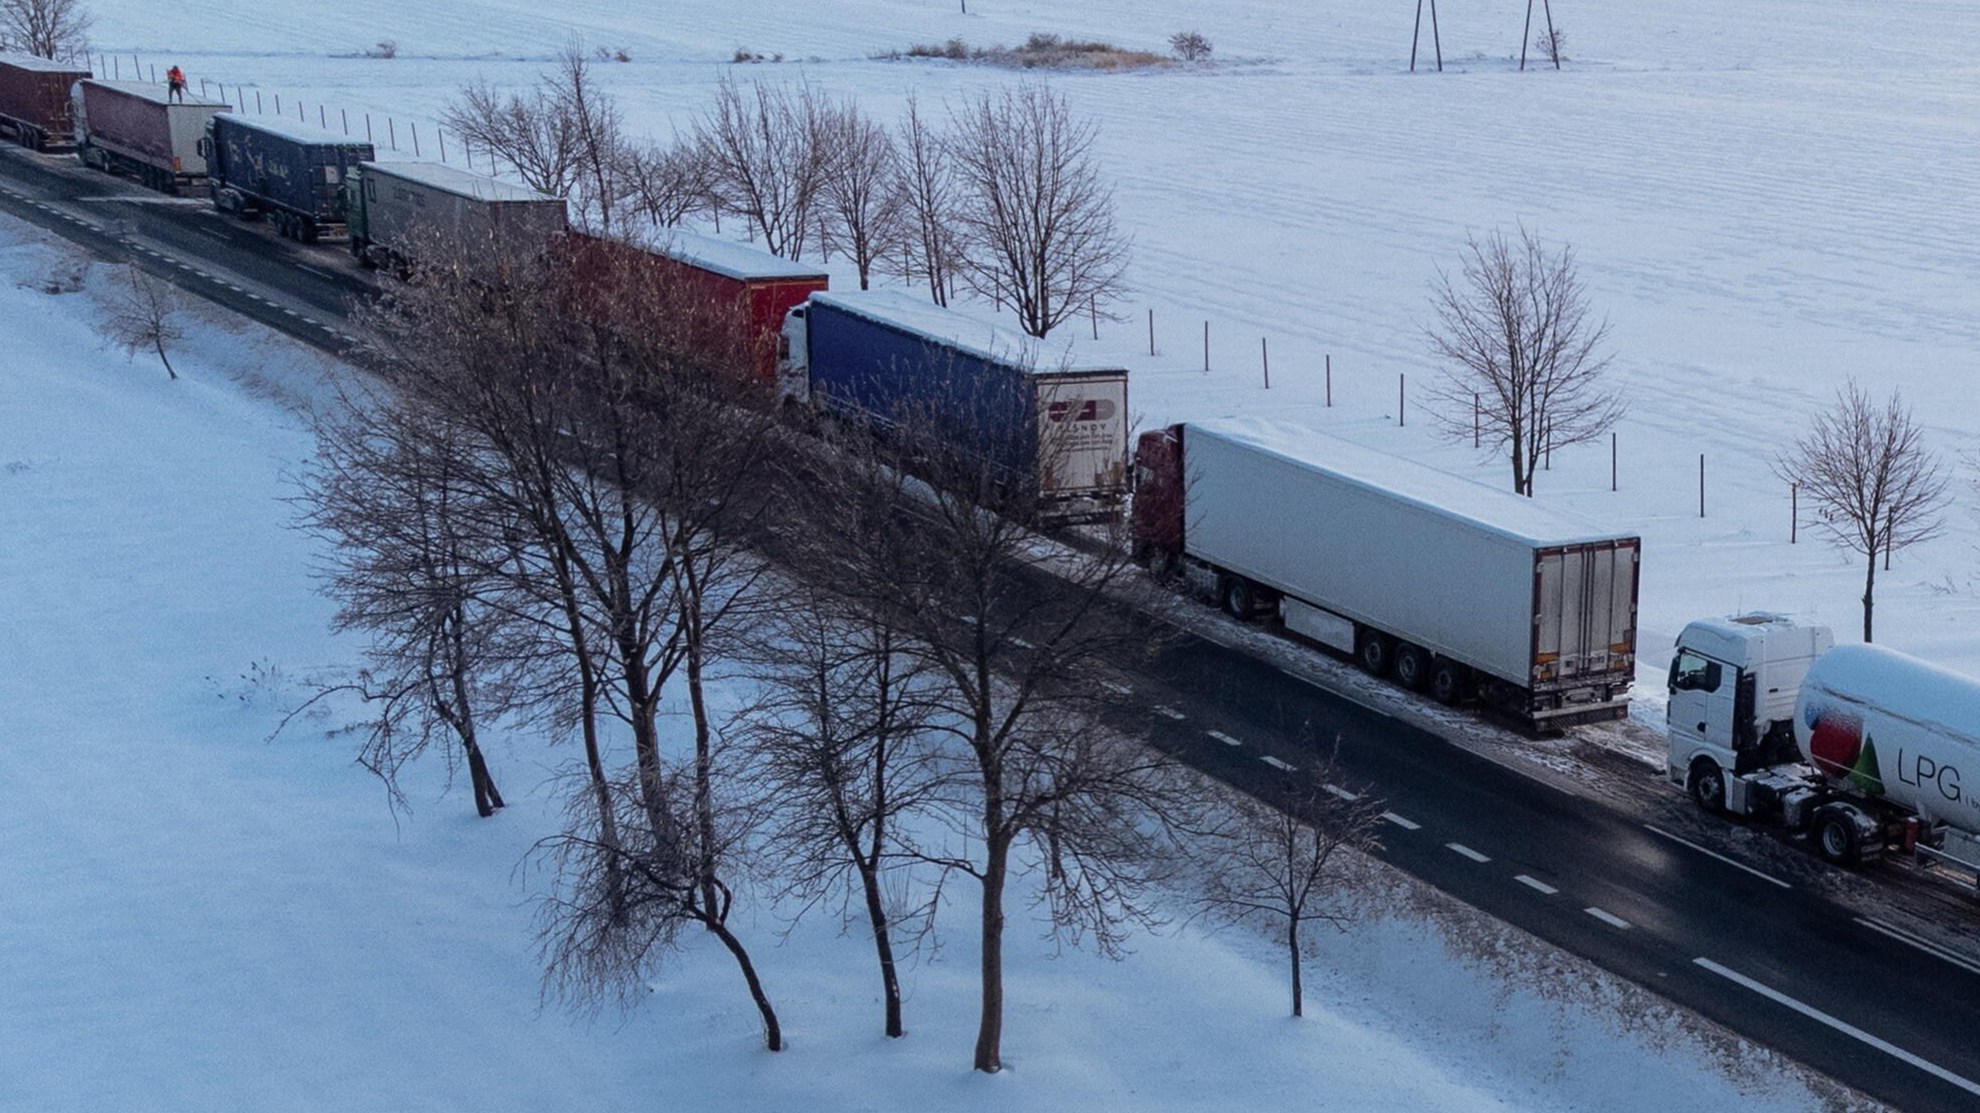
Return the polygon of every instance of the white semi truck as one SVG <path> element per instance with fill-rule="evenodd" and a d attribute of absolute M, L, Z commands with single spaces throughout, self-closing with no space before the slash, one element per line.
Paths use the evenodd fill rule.
<path fill-rule="evenodd" d="M 1975 873 L 1980 884 L 1980 681 L 1873 644 L 1836 646 L 1830 629 L 1764 613 L 1727 619 L 1692 622 L 1680 633 L 1669 675 L 1668 776 L 1705 809 L 1774 823 L 1811 836 L 1820 854 L 1834 862 L 1853 865 L 1892 853 L 1910 853 Z"/>
<path fill-rule="evenodd" d="M 1131 534 L 1139 557 L 1160 578 L 1177 572 L 1239 619 L 1276 617 L 1287 631 L 1353 656 L 1369 672 L 1454 706 L 1474 697 L 1538 731 L 1622 718 L 1634 674 L 1640 539 L 1526 499 L 1319 433 L 1261 419 L 1185 423 L 1143 433 L 1137 445 Z"/>

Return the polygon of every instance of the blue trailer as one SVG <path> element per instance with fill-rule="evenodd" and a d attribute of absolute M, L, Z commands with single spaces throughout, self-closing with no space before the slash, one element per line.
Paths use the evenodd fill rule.
<path fill-rule="evenodd" d="M 892 290 L 818 294 L 788 313 L 778 383 L 787 402 L 887 430 L 902 422 L 914 422 L 942 443 L 984 463 L 998 482 L 1033 484 L 1044 519 L 1063 522 L 1100 520 L 1117 515 L 1126 495 L 1127 371 L 1117 366 L 1078 366 L 1048 353 L 1041 341 Z"/>
<path fill-rule="evenodd" d="M 266 215 L 285 237 L 311 243 L 326 235 L 340 235 L 346 231 L 345 181 L 356 164 L 376 157 L 372 144 L 297 122 L 273 118 L 248 118 L 226 112 L 211 118 L 203 145 L 215 208 L 252 220 Z"/>

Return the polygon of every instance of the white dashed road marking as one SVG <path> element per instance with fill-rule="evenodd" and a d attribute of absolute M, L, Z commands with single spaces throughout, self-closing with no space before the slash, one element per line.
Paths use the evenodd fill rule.
<path fill-rule="evenodd" d="M 1166 705 L 1154 705 L 1153 710 L 1159 714 L 1171 719 L 1180 721 L 1187 717 L 1184 713 Z"/>
<path fill-rule="evenodd" d="M 1332 783 L 1326 783 L 1322 787 L 1330 794 L 1342 800 L 1350 802 L 1360 799 L 1358 794 Z"/>
<path fill-rule="evenodd" d="M 1522 874 L 1516 875 L 1515 880 L 1545 895 L 1554 895 L 1560 892 L 1557 888 L 1530 876 Z"/>
<path fill-rule="evenodd" d="M 1219 731 L 1211 730 L 1206 733 L 1211 737 L 1220 741 L 1230 746 L 1237 747 L 1243 744 L 1239 739 Z"/>
<path fill-rule="evenodd" d="M 1629 929 L 1632 925 L 1627 921 L 1598 907 L 1589 907 L 1584 909 L 1586 914 L 1620 929 Z"/>
<path fill-rule="evenodd" d="M 1460 855 L 1478 863 L 1485 863 L 1491 861 L 1490 857 L 1461 843 L 1446 843 L 1447 848 Z"/>
<path fill-rule="evenodd" d="M 1420 829 L 1421 825 L 1393 812 L 1383 812 L 1381 818 L 1405 830 L 1413 831 Z"/>
<path fill-rule="evenodd" d="M 1274 756 L 1270 755 L 1265 755 L 1260 758 L 1265 763 L 1283 771 L 1291 772 L 1296 770 L 1297 767 Z"/>

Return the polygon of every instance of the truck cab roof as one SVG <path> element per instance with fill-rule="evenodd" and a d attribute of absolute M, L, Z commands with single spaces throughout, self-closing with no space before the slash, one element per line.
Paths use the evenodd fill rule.
<path fill-rule="evenodd" d="M 1743 668 L 1756 668 L 1769 662 L 1795 658 L 1812 659 L 1833 645 L 1833 634 L 1827 626 L 1799 624 L 1786 615 L 1756 612 L 1727 618 L 1696 620 L 1688 624 L 1680 634 L 1678 644 L 1717 660 Z"/>

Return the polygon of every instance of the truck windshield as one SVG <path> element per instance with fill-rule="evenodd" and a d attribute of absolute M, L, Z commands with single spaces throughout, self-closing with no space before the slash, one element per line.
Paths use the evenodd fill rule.
<path fill-rule="evenodd" d="M 1720 663 L 1710 660 L 1691 650 L 1681 650 L 1672 665 L 1670 687 L 1672 691 L 1692 691 L 1715 692 L 1721 683 L 1722 669 Z"/>

